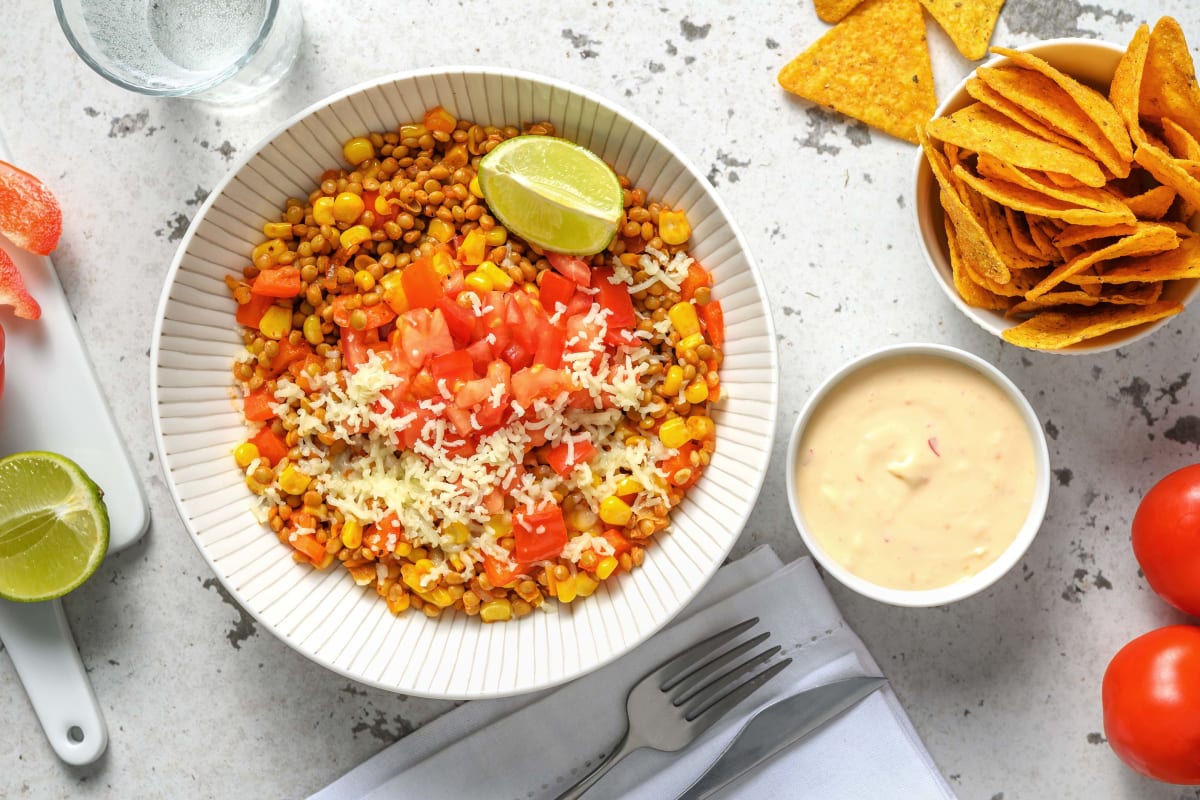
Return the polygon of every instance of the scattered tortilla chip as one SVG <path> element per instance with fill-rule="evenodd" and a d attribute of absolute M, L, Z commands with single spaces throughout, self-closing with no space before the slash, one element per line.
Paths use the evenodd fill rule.
<path fill-rule="evenodd" d="M 992 310 L 1007 310 L 1012 303 L 1009 298 L 1000 296 L 985 289 L 969 275 L 963 263 L 952 222 L 947 215 L 944 220 L 951 265 L 953 282 L 959 296 L 970 306 Z"/>
<path fill-rule="evenodd" d="M 1121 258 L 1108 262 L 1102 272 L 1096 276 L 1075 276 L 1070 282 L 1078 285 L 1099 284 L 1123 284 L 1135 282 L 1145 283 L 1200 278 L 1200 238 L 1192 237 L 1181 242 L 1176 249 L 1148 256 Z"/>
<path fill-rule="evenodd" d="M 785 90 L 860 120 L 899 138 L 917 143 L 915 129 L 930 119 L 937 105 L 922 13 L 917 0 L 866 0 L 863 4 L 780 71 L 778 81 Z"/>
<path fill-rule="evenodd" d="M 1048 77 L 1032 70 L 1008 66 L 977 69 L 978 77 L 995 91 L 1062 134 L 1075 140 L 1115 175 L 1123 177 L 1128 175 L 1132 156 L 1131 146 L 1128 158 L 1116 148 L 1096 122 L 1078 106 L 1070 94 Z M 1114 123 L 1119 125 L 1128 143 L 1128 136 L 1120 119 L 1112 112 Z M 1101 101 L 1111 110 L 1107 100 L 1097 95 Z"/>
<path fill-rule="evenodd" d="M 1193 60 L 1178 21 L 1170 17 L 1163 17 L 1156 24 L 1149 37 L 1139 91 L 1138 112 L 1142 118 L 1159 126 L 1163 118 L 1168 117 L 1191 134 L 1193 138 L 1200 139 L 1200 89 L 1197 84 Z"/>
<path fill-rule="evenodd" d="M 1056 246 L 1063 246 L 1076 245 L 1102 238 L 1112 238 L 1131 234 L 1137 231 L 1136 224 L 1121 224 L 1106 226 L 1072 225 L 1060 232 L 1053 240 Z"/>
<path fill-rule="evenodd" d="M 1085 155 L 1089 155 L 1083 146 L 1069 137 L 1061 134 L 1002 95 L 990 86 L 978 78 L 971 78 L 966 85 L 966 90 L 970 96 L 1010 119 L 1036 136 L 1050 142 Z"/>
<path fill-rule="evenodd" d="M 1058 70 L 1042 59 L 1030 53 L 1003 48 L 993 48 L 993 52 L 1006 56 L 1015 64 L 1037 72 L 1051 80 L 1070 96 L 1080 110 L 1091 120 L 1118 155 L 1118 164 L 1115 168 L 1105 160 L 1105 164 L 1119 177 L 1127 176 L 1129 166 L 1132 161 L 1133 147 L 1128 131 L 1113 105 L 1103 94 Z M 1056 122 L 1052 117 L 1048 122 Z"/>
<path fill-rule="evenodd" d="M 1170 209 L 1177 195 L 1176 191 L 1168 186 L 1161 185 L 1152 188 L 1136 196 L 1126 198 L 1122 201 L 1139 219 L 1157 220 L 1162 219 Z"/>
<path fill-rule="evenodd" d="M 1166 318 L 1183 311 L 1182 303 L 1161 301 L 1147 306 L 1102 306 L 1084 311 L 1049 311 L 1039 314 L 1012 328 L 1003 331 L 1002 336 L 1007 342 L 1030 349 L 1056 350 L 1118 330 L 1124 329 Z"/>
<path fill-rule="evenodd" d="M 1006 181 L 976 176 L 961 167 L 956 167 L 953 173 L 967 185 L 984 196 L 1013 209 L 1064 220 L 1072 224 L 1110 225 L 1123 222 L 1134 223 L 1136 219 L 1122 203 L 1119 211 L 1100 211 L 1061 201 Z"/>
<path fill-rule="evenodd" d="M 971 3 L 960 0 L 920 0 L 923 6 L 946 33 L 962 55 L 971 60 L 979 60 L 985 56 L 1004 0 L 975 0 Z"/>
<path fill-rule="evenodd" d="M 825 22 L 831 24 L 837 23 L 853 10 L 863 0 L 814 0 L 815 9 L 819 18 Z"/>
<path fill-rule="evenodd" d="M 926 134 L 931 137 L 979 153 L 986 153 L 1014 165 L 1031 169 L 1072 174 L 1088 186 L 1103 187 L 1107 181 L 1096 162 L 1088 157 L 1036 137 L 1007 118 L 981 103 L 974 103 L 948 116 L 931 120 L 926 127 Z"/>
<path fill-rule="evenodd" d="M 1030 172 L 998 160 L 984 153 L 977 160 L 977 170 L 981 176 L 1006 181 L 1051 198 L 1077 206 L 1131 217 L 1131 213 L 1123 202 L 1108 191 L 1091 187 L 1063 188 L 1045 177 L 1046 173 Z"/>
<path fill-rule="evenodd" d="M 1109 98 L 1115 110 L 1124 122 L 1134 144 L 1138 146 L 1144 139 L 1139 118 L 1140 95 L 1143 71 L 1147 55 L 1149 40 L 1149 27 L 1143 23 L 1138 29 L 1119 62 L 1110 85 Z"/>
<path fill-rule="evenodd" d="M 1180 247 L 1180 240 L 1174 231 L 1168 227 L 1152 223 L 1139 223 L 1137 231 L 1102 248 L 1086 251 L 1058 267 L 1048 276 L 1026 293 L 1026 299 L 1033 299 L 1050 291 L 1065 280 L 1082 272 L 1089 267 L 1103 261 L 1108 261 L 1125 256 L 1148 255 L 1174 249 Z"/>
<path fill-rule="evenodd" d="M 1185 129 L 1176 123 L 1169 117 L 1163 117 L 1160 121 L 1165 142 L 1172 155 L 1179 159 L 1194 160 L 1200 160 L 1200 143 Z"/>

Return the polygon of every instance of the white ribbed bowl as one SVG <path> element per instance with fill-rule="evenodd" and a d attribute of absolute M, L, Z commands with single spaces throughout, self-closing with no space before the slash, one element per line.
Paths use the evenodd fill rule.
<path fill-rule="evenodd" d="M 161 299 L 151 355 L 153 420 L 164 472 L 185 525 L 221 582 L 258 622 L 305 656 L 349 678 L 396 692 L 451 699 L 495 697 L 532 691 L 573 679 L 627 652 L 662 627 L 698 592 L 722 562 L 741 531 L 758 496 L 770 454 L 777 414 L 777 356 L 773 328 L 760 276 L 728 211 L 696 168 L 654 130 L 597 96 L 555 80 L 521 72 L 467 67 L 406 73 L 349 89 L 300 113 L 264 139 L 216 188 L 193 221 L 170 270 Z M 723 302 L 727 327 L 726 359 L 721 369 L 723 396 L 714 413 L 719 441 L 709 469 L 674 512 L 672 527 L 655 538 L 642 568 L 607 582 L 590 598 L 507 623 L 489 625 L 455 612 L 432 620 L 417 612 L 393 617 L 372 590 L 358 587 L 341 568 L 320 572 L 292 562 L 290 550 L 251 515 L 251 496 L 230 452 L 245 436 L 230 371 L 241 341 L 224 275 L 240 273 L 267 220 L 275 219 L 287 196 L 307 197 L 322 170 L 340 165 L 343 140 L 417 118 L 439 103 L 460 117 L 498 126 L 549 119 L 560 134 L 594 150 L 656 199 L 686 209 L 693 231 L 690 252 L 714 274 L 714 296 Z"/>

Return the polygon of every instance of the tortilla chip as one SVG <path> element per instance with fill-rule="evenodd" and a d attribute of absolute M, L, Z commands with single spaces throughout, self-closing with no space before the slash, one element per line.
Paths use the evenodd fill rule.
<path fill-rule="evenodd" d="M 1033 300 L 1025 300 L 1009 309 L 1007 316 L 1016 317 L 1038 312 L 1043 309 L 1063 305 L 1076 305 L 1090 307 L 1103 303 L 1114 305 L 1148 305 L 1158 301 L 1161 296 L 1162 283 L 1137 284 L 1128 290 L 1118 287 L 1105 288 L 1103 292 L 1093 294 L 1080 288 L 1071 290 L 1050 292 Z"/>
<path fill-rule="evenodd" d="M 1010 271 L 1026 270 L 1047 265 L 1047 260 L 1040 256 L 1031 256 L 1023 252 L 1015 243 L 1006 215 L 1007 208 L 985 197 L 978 196 L 983 215 L 983 223 L 997 252 Z"/>
<path fill-rule="evenodd" d="M 1049 180 L 1049 181 L 1062 188 L 1077 188 L 1082 187 L 1085 185 L 1071 176 L 1053 172 L 1045 172 L 1043 173 Z"/>
<path fill-rule="evenodd" d="M 785 90 L 860 120 L 899 138 L 916 143 L 916 128 L 929 120 L 937 106 L 923 18 L 918 0 L 868 0 L 780 71 L 778 81 Z"/>
<path fill-rule="evenodd" d="M 1119 258 L 1108 262 L 1098 276 L 1074 276 L 1070 282 L 1077 285 L 1100 284 L 1122 284 L 1134 282 L 1150 283 L 1164 281 L 1200 278 L 1200 238 L 1194 237 L 1183 240 L 1176 249 L 1148 256 Z"/>
<path fill-rule="evenodd" d="M 1200 143 L 1186 130 L 1176 123 L 1169 117 L 1162 117 L 1161 122 L 1164 139 L 1171 154 L 1176 158 L 1190 160 L 1200 160 Z"/>
<path fill-rule="evenodd" d="M 1059 229 L 1049 226 L 1045 218 L 1026 214 L 1027 227 L 1035 244 L 1052 262 L 1061 260 L 1061 254 L 1052 240 L 1058 235 Z"/>
<path fill-rule="evenodd" d="M 1182 167 L 1164 149 L 1146 141 L 1138 145 L 1134 159 L 1163 184 L 1172 188 L 1188 203 L 1194 208 L 1200 206 L 1200 181 L 1193 177 Z"/>
<path fill-rule="evenodd" d="M 979 153 L 987 153 L 1003 161 L 1025 168 L 1071 174 L 1088 186 L 1103 187 L 1107 181 L 1095 160 L 1081 154 L 1038 138 L 994 110 L 980 103 L 974 103 L 948 116 L 931 120 L 925 130 L 927 136 Z"/>
<path fill-rule="evenodd" d="M 1036 136 L 1070 150 L 1086 155 L 1090 155 L 1080 143 L 1055 131 L 1045 123 L 1002 95 L 978 78 L 971 78 L 966 85 L 966 90 L 970 96 L 1010 119 Z"/>
<path fill-rule="evenodd" d="M 1061 201 L 1006 181 L 976 176 L 960 166 L 955 168 L 953 173 L 967 185 L 984 196 L 1013 209 L 1064 220 L 1072 224 L 1110 225 L 1124 222 L 1133 223 L 1137 218 L 1122 204 L 1119 211 L 1100 211 Z"/>
<path fill-rule="evenodd" d="M 1046 257 L 1033 241 L 1024 214 L 1006 207 L 1001 207 L 1005 214 L 1005 218 L 1014 244 L 1021 252 L 1035 260 L 1039 261 L 1039 265 L 1044 265 L 1048 262 Z"/>
<path fill-rule="evenodd" d="M 815 9 L 819 18 L 825 22 L 831 24 L 837 23 L 863 1 L 861 0 L 814 0 Z"/>
<path fill-rule="evenodd" d="M 969 275 L 966 268 L 963 264 L 953 224 L 947 214 L 944 218 L 954 286 L 959 296 L 970 306 L 991 310 L 1007 310 L 1012 303 L 1009 298 L 1000 296 L 985 289 Z"/>
<path fill-rule="evenodd" d="M 968 266 L 966 271 L 969 278 L 988 291 L 1000 296 L 1010 298 L 1022 298 L 1049 273 L 1049 269 L 1041 268 L 1033 268 L 1014 272 L 1009 283 L 1000 284 L 990 280 L 972 270 Z"/>
<path fill-rule="evenodd" d="M 1107 226 L 1073 225 L 1060 232 L 1053 240 L 1056 246 L 1063 246 L 1076 245 L 1102 238 L 1110 238 L 1129 235 L 1137 231 L 1136 224 L 1122 224 Z"/>
<path fill-rule="evenodd" d="M 1030 53 L 1002 48 L 993 48 L 993 52 L 1006 56 L 1015 64 L 1037 72 L 1054 82 L 1073 100 L 1075 104 L 1098 129 L 1117 154 L 1119 160 L 1115 166 L 1103 158 L 1104 162 L 1119 178 L 1127 175 L 1132 160 L 1133 146 L 1128 132 L 1121 117 L 1110 102 L 1103 94 L 1058 70 L 1042 59 Z M 1055 124 L 1055 118 L 1048 118 L 1050 124 Z"/>
<path fill-rule="evenodd" d="M 1128 157 L 1115 146 L 1097 122 L 1081 109 L 1072 96 L 1049 77 L 1029 69 L 1009 66 L 979 68 L 976 75 L 995 91 L 1062 134 L 1077 141 L 1116 176 L 1128 176 L 1133 151 L 1122 123 L 1105 99 L 1097 94 L 1097 99 L 1110 110 L 1113 124 L 1119 125 L 1127 143 Z"/>
<path fill-rule="evenodd" d="M 1010 272 L 998 253 L 979 220 L 958 194 L 950 178 L 950 170 L 944 156 L 935 149 L 922 128 L 918 128 L 917 133 L 928 163 L 941 189 L 940 198 L 943 209 L 950 218 L 956 230 L 963 263 L 969 263 L 974 270 L 1002 284 L 1010 280 Z"/>
<path fill-rule="evenodd" d="M 1122 215 L 1132 214 L 1123 202 L 1108 191 L 1091 187 L 1065 188 L 1059 186 L 1047 178 L 1045 173 L 1026 171 L 982 153 L 977 160 L 977 170 L 981 176 L 1005 181 L 1016 184 L 1026 189 L 1069 204 Z"/>
<path fill-rule="evenodd" d="M 1033 299 L 1048 292 L 1070 277 L 1078 275 L 1089 267 L 1103 261 L 1108 261 L 1125 256 L 1137 256 L 1155 254 L 1180 247 L 1180 241 L 1176 233 L 1168 227 L 1152 223 L 1138 223 L 1138 230 L 1104 247 L 1083 252 L 1060 266 L 1026 294 L 1026 299 Z"/>
<path fill-rule="evenodd" d="M 1170 209 L 1177 195 L 1176 191 L 1172 187 L 1159 185 L 1141 194 L 1122 200 L 1130 210 L 1140 219 L 1155 220 L 1162 219 Z"/>
<path fill-rule="evenodd" d="M 1009 343 L 1030 349 L 1049 350 L 1061 349 L 1076 343 L 1101 336 L 1107 333 L 1151 322 L 1171 316 L 1183 310 L 1182 303 L 1162 301 L 1144 306 L 1101 306 L 1083 311 L 1047 311 L 1039 314 L 1014 327 L 1003 331 L 1002 336 Z"/>
<path fill-rule="evenodd" d="M 1140 94 L 1142 79 L 1149 44 L 1149 27 L 1143 23 L 1138 29 L 1119 62 L 1110 85 L 1109 94 L 1110 101 L 1120 117 L 1124 122 L 1134 144 L 1140 144 L 1144 139 L 1139 117 Z"/>
<path fill-rule="evenodd" d="M 1196 139 L 1200 139 L 1200 89 L 1197 84 L 1193 60 L 1178 21 L 1170 17 L 1162 17 L 1155 25 L 1149 37 L 1139 92 L 1139 113 L 1142 118 L 1159 126 L 1164 118 L 1169 117 Z"/>
<path fill-rule="evenodd" d="M 969 3 L 958 0 L 920 0 L 923 6 L 946 33 L 962 55 L 971 60 L 979 60 L 985 56 L 1004 0 L 975 0 Z"/>

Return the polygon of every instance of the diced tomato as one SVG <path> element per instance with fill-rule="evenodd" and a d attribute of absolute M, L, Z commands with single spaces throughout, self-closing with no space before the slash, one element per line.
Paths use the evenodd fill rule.
<path fill-rule="evenodd" d="M 447 404 L 442 412 L 456 432 L 460 436 L 467 437 L 473 433 L 475 429 L 471 423 L 471 411 L 461 408 L 451 404 Z"/>
<path fill-rule="evenodd" d="M 278 353 L 270 362 L 269 368 L 271 376 L 277 376 L 283 373 L 292 363 L 304 359 L 313 354 L 313 350 L 309 344 L 303 341 L 294 344 L 286 337 L 278 341 Z"/>
<path fill-rule="evenodd" d="M 699 479 L 701 470 L 691 464 L 691 455 L 696 449 L 695 443 L 689 441 L 679 448 L 676 454 L 664 460 L 660 465 L 661 469 L 666 473 L 668 481 L 674 486 L 683 489 L 690 487 Z M 676 481 L 675 477 L 678 472 L 686 468 L 691 470 L 688 480 L 680 482 Z"/>
<path fill-rule="evenodd" d="M 500 405 L 507 405 L 505 398 L 508 394 L 508 390 L 511 373 L 510 369 L 504 361 L 493 361 L 488 365 L 485 377 L 467 382 L 459 391 L 456 397 L 456 403 L 459 407 L 468 408 L 479 405 L 489 404 L 497 385 L 503 386 Z"/>
<path fill-rule="evenodd" d="M 374 229 L 380 229 L 389 221 L 395 218 L 399 212 L 399 208 L 396 201 L 385 201 L 387 212 L 382 214 L 376 201 L 379 196 L 378 191 L 372 191 L 366 190 L 362 192 L 362 197 L 366 210 L 371 212 L 375 215 L 375 220 L 371 227 Z"/>
<path fill-rule="evenodd" d="M 715 348 L 722 349 L 725 341 L 725 335 L 723 310 L 720 302 L 715 300 L 700 308 L 700 314 L 710 341 Z"/>
<path fill-rule="evenodd" d="M 397 442 L 400 447 L 406 449 L 412 448 L 418 440 L 425 425 L 436 416 L 430 409 L 422 408 L 417 403 L 403 402 L 397 404 L 392 413 L 393 417 L 400 419 L 413 415 L 413 419 L 407 426 L 396 433 Z"/>
<path fill-rule="evenodd" d="M 542 276 L 539 293 L 539 298 L 543 307 L 548 315 L 555 315 L 558 305 L 566 306 L 575 292 L 575 283 L 567 278 L 554 272 L 546 271 Z"/>
<path fill-rule="evenodd" d="M 444 296 L 438 301 L 437 306 L 442 312 L 456 346 L 463 347 L 470 343 L 475 329 L 476 319 L 471 309 L 461 305 L 449 296 Z"/>
<path fill-rule="evenodd" d="M 712 278 L 709 272 L 699 264 L 694 261 L 688 265 L 688 274 L 680 284 L 680 295 L 683 300 L 692 300 L 698 287 L 712 287 Z"/>
<path fill-rule="evenodd" d="M 535 353 L 533 359 L 533 364 L 540 364 L 551 369 L 557 369 L 562 366 L 566 337 L 565 331 L 558 327 L 546 325 L 539 334 Z"/>
<path fill-rule="evenodd" d="M 370 525 L 364 529 L 362 537 L 362 544 L 379 556 L 389 553 L 389 539 L 393 546 L 407 540 L 403 527 L 397 515 L 393 512 L 389 512 L 377 523 Z"/>
<path fill-rule="evenodd" d="M 348 327 L 339 327 L 340 345 L 344 367 L 353 372 L 368 360 L 368 353 L 365 340 L 365 334 Z"/>
<path fill-rule="evenodd" d="M 486 373 L 488 367 L 493 361 L 492 349 L 488 342 L 481 339 L 470 344 L 466 349 L 472 360 L 474 368 L 477 374 L 481 374 Z"/>
<path fill-rule="evenodd" d="M 362 311 L 366 321 L 362 330 L 375 329 L 392 322 L 397 316 L 395 311 L 386 303 L 381 302 L 371 306 L 358 305 L 357 309 Z M 353 309 L 349 308 L 351 295 L 338 295 L 332 301 L 334 323 L 342 327 L 349 327 Z"/>
<path fill-rule="evenodd" d="M 619 529 L 611 528 L 603 531 L 602 536 L 612 547 L 614 551 L 613 555 L 617 557 L 632 549 L 632 542 L 623 535 Z"/>
<path fill-rule="evenodd" d="M 257 328 L 267 310 L 274 304 L 275 298 L 267 296 L 252 294 L 250 301 L 245 304 L 238 304 L 235 317 L 238 324 L 251 328 Z M 0 287 L 3 285 L 3 262 L 6 256 L 0 254 Z M 3 289 L 0 289 L 0 302 L 4 302 Z"/>
<path fill-rule="evenodd" d="M 326 553 L 325 547 L 318 541 L 314 535 L 307 534 L 290 537 L 289 542 L 293 547 L 307 558 L 314 564 L 320 564 L 324 560 Z"/>
<path fill-rule="evenodd" d="M 511 379 L 511 388 L 513 396 L 517 403 L 527 409 L 538 396 L 551 400 L 569 388 L 569 383 L 562 371 L 536 365 L 514 372 Z"/>
<path fill-rule="evenodd" d="M 409 304 L 410 308 L 416 309 L 420 308 L 433 309 L 443 294 L 442 276 L 438 273 L 431 258 L 421 258 L 406 267 L 402 274 L 402 286 Z"/>
<path fill-rule="evenodd" d="M 243 412 L 246 419 L 252 421 L 265 421 L 273 418 L 277 415 L 269 406 L 275 400 L 267 391 L 265 385 L 245 396 L 243 400 Z"/>
<path fill-rule="evenodd" d="M 642 343 L 642 340 L 635 336 L 631 329 L 619 328 L 609 328 L 606 330 L 605 343 L 615 347 L 620 346 L 635 347 Z"/>
<path fill-rule="evenodd" d="M 576 465 L 587 462 L 597 451 L 589 439 L 576 441 L 571 444 L 563 443 L 550 448 L 545 451 L 545 461 L 561 476 L 566 476 L 573 470 Z"/>
<path fill-rule="evenodd" d="M 552 267 L 564 276 L 580 286 L 591 287 L 591 266 L 585 261 L 578 257 L 557 253 L 547 252 L 546 256 Z"/>
<path fill-rule="evenodd" d="M 629 237 L 621 236 L 622 240 L 625 245 L 625 251 L 634 254 L 640 254 L 644 252 L 646 244 L 646 240 L 642 239 L 640 235 Z"/>
<path fill-rule="evenodd" d="M 444 291 L 446 295 L 452 298 L 456 298 L 465 288 L 465 272 L 461 269 L 456 269 L 448 276 L 443 280 Z"/>
<path fill-rule="evenodd" d="M 278 298 L 293 298 L 301 293 L 301 279 L 299 267 L 291 266 L 282 266 L 264 270 L 258 274 L 251 286 L 251 292 L 256 295 Z"/>
<path fill-rule="evenodd" d="M 6 162 L 0 161 L 0 232 L 19 248 L 41 255 L 47 255 L 54 250 L 60 238 L 62 229 L 62 215 L 60 206 L 52 193 L 38 178 Z M 38 317 L 17 314 L 23 318 L 34 319 Z"/>
<path fill-rule="evenodd" d="M 622 283 L 612 283 L 613 271 L 607 267 L 602 267 L 594 270 L 596 285 L 599 290 L 596 299 L 602 309 L 609 312 L 606 322 L 609 328 L 627 329 L 632 327 L 637 323 L 631 296 L 626 285 Z"/>
<path fill-rule="evenodd" d="M 415 369 L 420 368 L 429 357 L 443 354 L 454 350 L 454 343 L 445 318 L 440 309 L 436 309 L 431 313 L 422 307 L 409 311 L 397 318 L 395 331 L 393 335 L 393 349 L 397 356 L 403 358 Z M 396 348 L 397 340 L 400 346 Z"/>
<path fill-rule="evenodd" d="M 483 503 L 484 509 L 488 514 L 495 515 L 503 512 L 505 503 L 505 494 L 501 489 L 495 488 L 484 498 Z"/>
<path fill-rule="evenodd" d="M 592 357 L 589 363 L 590 368 L 593 372 L 598 369 L 603 360 L 604 354 L 602 349 L 592 350 L 590 344 L 599 339 L 601 332 L 599 324 L 587 322 L 583 316 L 574 316 L 569 319 L 567 325 L 566 352 L 577 353 L 592 352 Z"/>
<path fill-rule="evenodd" d="M 410 383 L 410 392 L 413 398 L 418 401 L 437 398 L 441 399 L 441 394 L 438 388 L 437 381 L 433 378 L 431 373 L 427 367 L 414 374 Z"/>
<path fill-rule="evenodd" d="M 469 381 L 475 378 L 474 365 L 470 355 L 464 350 L 456 350 L 436 356 L 430 361 L 430 370 L 435 380 L 444 381 L 448 387 L 453 388 L 456 383 Z"/>
<path fill-rule="evenodd" d="M 560 555 L 568 540 L 566 528 L 561 508 L 551 502 L 532 513 L 518 513 L 514 515 L 513 534 L 515 542 L 514 552 L 517 560 L 528 563 L 554 558 Z"/>
<path fill-rule="evenodd" d="M 256 435 L 247 441 L 256 446 L 260 455 L 270 466 L 274 466 L 287 455 L 288 449 L 283 437 L 273 432 L 272 428 L 268 425 L 262 428 Z"/>
<path fill-rule="evenodd" d="M 519 576 L 528 573 L 529 565 L 516 562 L 512 566 L 485 554 L 484 559 L 484 570 L 493 587 L 502 588 L 510 586 L 516 582 Z"/>
<path fill-rule="evenodd" d="M 590 312 L 593 302 L 592 296 L 582 292 L 577 291 L 567 303 L 567 309 L 562 318 L 565 319 L 572 317 L 585 315 Z"/>
<path fill-rule="evenodd" d="M 520 344 L 516 342 L 512 342 L 501 354 L 501 358 L 514 370 L 519 370 L 524 369 L 532 365 L 533 361 L 533 355 Z"/>

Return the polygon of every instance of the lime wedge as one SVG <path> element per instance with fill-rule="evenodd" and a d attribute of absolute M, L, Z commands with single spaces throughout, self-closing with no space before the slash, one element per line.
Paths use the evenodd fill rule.
<path fill-rule="evenodd" d="M 0 460 L 0 597 L 14 601 L 31 602 L 57 598 L 76 588 L 95 572 L 107 551 L 109 535 L 109 518 L 99 488 L 78 465 L 63 456 L 47 452 L 27 452 L 12 455 Z"/>
<path fill-rule="evenodd" d="M 527 241 L 548 250 L 571 255 L 590 255 L 603 250 L 614 237 L 623 214 L 622 190 L 614 171 L 594 153 L 579 145 L 564 139 L 527 134 L 504 141 L 481 160 L 478 176 L 480 188 L 492 212 L 506 228 Z"/>

